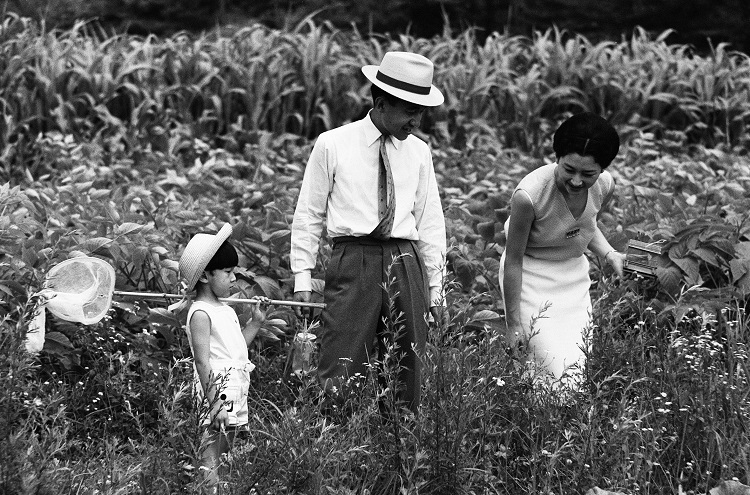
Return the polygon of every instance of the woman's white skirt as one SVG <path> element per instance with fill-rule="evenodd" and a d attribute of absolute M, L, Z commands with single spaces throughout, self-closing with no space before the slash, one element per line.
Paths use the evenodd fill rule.
<path fill-rule="evenodd" d="M 592 307 L 589 292 L 591 284 L 588 259 L 583 255 L 577 258 L 559 261 L 541 260 L 527 256 L 523 258 L 522 282 L 520 302 L 521 320 L 526 336 L 531 336 L 529 343 L 529 351 L 538 363 L 548 369 L 556 378 L 560 378 L 566 369 L 573 365 L 584 366 L 583 337 L 584 330 L 590 327 Z M 503 286 L 505 254 L 502 255 L 499 276 L 501 291 Z"/>

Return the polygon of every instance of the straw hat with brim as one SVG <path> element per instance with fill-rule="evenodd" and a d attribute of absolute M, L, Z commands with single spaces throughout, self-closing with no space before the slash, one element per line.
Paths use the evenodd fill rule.
<path fill-rule="evenodd" d="M 388 93 L 401 99 L 418 105 L 430 107 L 441 105 L 444 100 L 444 96 L 432 83 L 434 68 L 432 62 L 424 56 L 418 54 L 405 52 L 386 52 L 379 66 L 369 65 L 362 67 L 362 72 L 372 83 Z"/>
<path fill-rule="evenodd" d="M 232 228 L 229 223 L 225 223 L 217 234 L 198 233 L 189 241 L 182 254 L 179 261 L 179 268 L 181 276 L 185 279 L 187 285 L 186 290 L 191 291 L 199 279 L 208 264 L 214 256 L 223 242 L 227 240 L 232 234 Z"/>

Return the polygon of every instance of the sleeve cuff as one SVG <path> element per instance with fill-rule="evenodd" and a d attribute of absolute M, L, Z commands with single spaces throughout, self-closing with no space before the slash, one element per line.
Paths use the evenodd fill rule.
<path fill-rule="evenodd" d="M 295 281 L 294 292 L 308 291 L 312 291 L 311 272 L 309 271 L 304 271 L 295 274 Z"/>

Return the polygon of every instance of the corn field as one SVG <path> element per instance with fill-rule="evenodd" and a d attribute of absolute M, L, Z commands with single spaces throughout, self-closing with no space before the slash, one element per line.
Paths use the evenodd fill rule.
<path fill-rule="evenodd" d="M 6 174 L 29 158 L 29 150 L 39 133 L 58 131 L 81 140 L 117 136 L 128 146 L 170 151 L 170 135 L 176 131 L 228 146 L 246 143 L 259 130 L 310 137 L 362 115 L 369 103 L 366 81 L 358 69 L 364 64 L 377 64 L 386 50 L 409 50 L 428 56 L 436 65 L 435 83 L 446 94 L 446 104 L 430 116 L 427 130 L 463 146 L 465 135 L 490 137 L 503 145 L 537 153 L 551 126 L 567 112 L 587 109 L 599 112 L 616 124 L 657 131 L 668 129 L 685 131 L 695 143 L 735 145 L 743 141 L 750 118 L 750 63 L 746 54 L 729 51 L 725 45 L 716 46 L 709 56 L 694 55 L 688 45 L 667 45 L 665 32 L 656 38 L 637 28 L 628 40 L 592 43 L 583 36 L 552 29 L 528 37 L 493 34 L 479 45 L 472 30 L 426 39 L 402 35 L 394 37 L 365 37 L 355 31 L 339 31 L 328 24 L 316 25 L 309 19 L 286 31 L 271 30 L 257 23 L 226 35 L 211 33 L 198 36 L 182 33 L 166 38 L 110 34 L 93 23 L 80 22 L 70 30 L 46 32 L 43 27 L 26 18 L 7 16 L 0 27 L 0 103 L 2 110 L 0 138 Z"/>

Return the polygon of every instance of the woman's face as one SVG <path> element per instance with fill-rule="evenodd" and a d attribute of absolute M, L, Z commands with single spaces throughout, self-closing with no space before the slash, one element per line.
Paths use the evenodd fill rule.
<path fill-rule="evenodd" d="M 585 194 L 590 187 L 594 185 L 602 171 L 602 168 L 594 160 L 592 156 L 582 156 L 574 153 L 563 156 L 559 159 L 555 172 L 557 188 L 571 196 Z"/>

